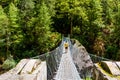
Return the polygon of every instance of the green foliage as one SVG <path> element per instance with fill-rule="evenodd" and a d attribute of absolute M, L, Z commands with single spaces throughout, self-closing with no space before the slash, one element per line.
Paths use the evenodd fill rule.
<path fill-rule="evenodd" d="M 2 69 L 7 70 L 8 70 L 16 66 L 16 62 L 15 61 L 12 57 L 8 57 L 10 58 L 6 59 L 2 65 Z"/>
<path fill-rule="evenodd" d="M 117 45 L 109 45 L 106 49 L 106 54 L 107 52 L 106 56 L 107 58 L 112 59 L 116 59 L 118 55 L 116 55 L 116 54 L 118 50 L 119 49 L 115 46 Z M 113 54 L 114 52 L 114 56 Z"/>
<path fill-rule="evenodd" d="M 43 2 L 40 7 L 38 16 L 37 20 L 38 19 L 35 29 L 35 32 L 37 32 L 37 34 L 39 37 L 38 40 L 39 42 L 37 43 L 41 45 L 38 46 L 41 47 L 41 50 L 46 51 L 48 46 L 47 39 L 48 41 L 49 35 L 50 33 L 51 35 L 50 31 L 50 27 L 51 23 L 50 19 L 51 17 L 48 12 L 48 9 L 45 3 Z M 40 36 L 38 35 L 42 35 Z M 44 48 L 45 47 L 47 48 Z"/>
<path fill-rule="evenodd" d="M 85 80 L 93 80 L 89 77 L 84 78 L 86 79 L 82 79 Z"/>
<path fill-rule="evenodd" d="M 107 56 L 104 56 L 115 60 L 119 53 L 120 41 L 119 36 L 120 36 L 119 32 L 120 28 L 119 24 L 120 16 L 118 16 L 120 12 L 119 10 L 120 6 L 120 1 L 118 0 L 114 1 L 114 0 L 78 0 L 68 0 L 64 1 L 62 0 L 58 0 L 56 4 L 56 14 L 54 23 L 55 21 L 54 27 L 58 32 L 65 33 L 68 31 L 67 33 L 71 33 L 68 30 L 69 29 L 70 31 L 71 24 L 73 28 L 72 30 L 73 35 L 72 33 L 73 36 L 74 34 L 73 38 L 75 38 L 79 40 L 87 49 L 90 53 L 94 53 L 94 46 L 96 39 L 98 39 L 100 37 L 104 40 L 102 41 L 104 44 L 102 47 L 104 50 L 105 48 L 104 53 L 99 53 Z M 110 53 L 111 50 L 112 52 L 111 57 L 106 55 Z M 99 44 L 96 46 L 101 46 L 101 44 Z M 114 47 L 113 48 L 108 47 L 110 46 Z M 113 49 L 114 48 L 114 51 Z"/>
<path fill-rule="evenodd" d="M 0 56 L 2 56 L 6 57 L 7 53 L 6 55 L 6 48 L 5 50 L 6 46 L 5 48 L 6 44 L 6 40 L 9 38 L 5 35 L 7 35 L 8 29 L 8 24 L 9 24 L 8 20 L 9 20 L 4 12 L 4 11 L 1 5 L 0 6 L 0 53 L 1 51 Z M 3 53 L 5 54 L 2 54 Z"/>
<path fill-rule="evenodd" d="M 72 32 L 72 27 L 78 25 L 79 25 L 80 18 L 83 17 L 83 19 L 86 19 L 86 14 L 83 12 L 85 12 L 84 8 L 83 8 L 80 6 L 78 6 L 82 4 L 81 1 L 77 0 L 64 0 L 66 1 L 62 0 L 58 0 L 60 1 L 57 1 L 56 6 L 56 11 L 55 22 L 54 20 L 55 24 L 54 28 L 59 32 L 61 32 L 65 34 L 71 34 Z M 61 28 L 61 29 L 59 28 L 60 26 Z M 64 30 L 61 30 L 62 28 Z"/>
<path fill-rule="evenodd" d="M 49 9 L 45 3 L 44 1 L 40 4 L 42 5 L 38 5 L 40 6 L 38 13 L 39 12 L 38 14 L 36 28 L 35 27 L 35 32 L 38 32 L 39 39 L 38 37 L 39 44 L 39 48 L 40 47 L 39 49 L 43 52 L 46 52 L 53 48 L 53 47 L 57 45 L 54 44 L 58 41 L 59 38 L 60 40 L 60 35 L 58 33 L 54 32 L 55 33 L 51 32 L 52 28 L 51 30 L 51 24 L 53 23 L 51 18 L 52 16 L 50 12 L 49 14 Z M 40 35 L 42 36 L 39 36 Z"/>
<path fill-rule="evenodd" d="M 10 42 L 12 46 L 11 45 L 12 50 L 14 50 L 17 43 L 18 44 L 19 44 L 23 38 L 23 36 L 21 32 L 20 25 L 18 23 L 19 18 L 18 9 L 13 3 L 10 3 L 9 6 L 9 14 L 8 15 L 10 24 L 9 25 L 9 30 L 10 38 Z"/>
<path fill-rule="evenodd" d="M 1 1 L 0 10 L 0 30 L 1 28 L 0 35 L 0 56 L 4 55 L 2 54 L 7 55 L 11 54 L 13 55 L 15 59 L 28 58 L 39 54 L 44 53 L 49 51 L 55 47 L 57 42 L 60 38 L 60 37 L 59 33 L 55 32 L 52 32 L 53 29 L 51 27 L 53 22 L 52 21 L 52 15 L 53 17 L 55 13 L 54 8 L 55 8 L 54 6 L 56 1 L 54 0 L 49 0 L 44 1 L 40 0 L 41 1 L 33 0 L 12 0 L 6 1 L 8 0 L 3 0 Z"/>
<path fill-rule="evenodd" d="M 0 6 L 0 34 L 1 32 L 0 36 L 2 37 L 2 35 L 6 34 L 6 32 L 8 24 L 8 19 L 5 13 L 4 12 L 4 11 L 1 5 Z"/>
<path fill-rule="evenodd" d="M 100 38 L 101 38 L 104 45 L 102 45 L 102 49 L 104 49 L 104 55 L 109 58 L 118 60 L 120 59 L 118 56 L 120 53 L 120 49 L 119 51 L 120 45 L 120 16 L 120 1 L 118 0 L 1 0 L 0 3 L 0 56 L 3 56 L 11 54 L 13 55 L 15 59 L 26 58 L 34 56 L 43 53 L 49 52 L 49 51 L 54 49 L 57 45 L 60 40 L 60 33 L 65 34 L 71 34 L 71 37 L 74 38 L 78 39 L 87 49 L 90 53 L 94 53 L 96 52 L 94 48 L 95 46 L 99 46 L 101 49 L 101 44 L 98 43 L 101 41 L 95 41 Z M 98 50 L 97 47 L 96 50 Z M 108 55 L 111 54 L 111 56 Z"/>

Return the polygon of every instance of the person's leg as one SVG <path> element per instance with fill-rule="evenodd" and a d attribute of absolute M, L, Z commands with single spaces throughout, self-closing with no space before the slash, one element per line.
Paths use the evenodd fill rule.
<path fill-rule="evenodd" d="M 67 53 L 67 51 L 68 47 L 65 47 L 65 53 Z"/>

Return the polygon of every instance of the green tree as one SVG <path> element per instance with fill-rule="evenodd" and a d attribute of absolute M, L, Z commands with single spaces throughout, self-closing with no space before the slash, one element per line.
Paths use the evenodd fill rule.
<path fill-rule="evenodd" d="M 93 46 L 93 43 L 96 44 L 95 42 L 97 41 L 98 44 L 99 42 L 98 43 L 99 40 L 97 39 L 102 38 L 102 40 L 100 40 L 100 42 L 103 41 L 102 43 L 104 44 L 103 37 L 101 29 L 106 25 L 102 24 L 104 23 L 102 16 L 103 16 L 103 10 L 101 4 L 101 0 L 90 0 L 89 6 L 90 4 L 90 6 L 86 8 L 88 8 L 87 11 L 88 20 L 88 24 L 87 28 L 88 28 L 86 31 L 87 36 L 89 36 L 88 39 L 85 39 L 88 41 L 89 45 L 90 45 L 92 46 L 87 47 L 92 50 L 93 49 L 94 51 L 94 48 L 90 47 Z M 104 50 L 103 52 L 100 54 L 104 54 Z"/>
<path fill-rule="evenodd" d="M 93 48 L 92 47 L 88 45 L 93 45 L 94 42 L 97 37 L 101 36 L 101 32 L 100 31 L 103 26 L 104 28 L 104 22 L 102 16 L 103 15 L 102 12 L 103 12 L 101 4 L 101 0 L 83 0 L 85 1 L 81 0 L 68 0 L 64 1 L 62 0 L 58 0 L 56 4 L 56 11 L 58 12 L 56 12 L 54 28 L 58 30 L 59 32 L 66 33 L 66 32 L 63 31 L 70 31 L 68 32 L 67 33 L 68 34 L 72 32 L 73 32 L 74 37 L 80 40 L 80 43 L 81 41 L 83 45 L 84 45 L 89 49 Z"/>
<path fill-rule="evenodd" d="M 5 14 L 3 9 L 1 5 L 0 6 L 0 55 L 2 55 L 6 57 L 7 57 L 8 53 L 8 49 L 9 47 L 8 48 L 9 44 L 9 37 L 8 30 L 9 20 L 6 14 Z M 4 54 L 5 53 L 7 54 Z"/>
<path fill-rule="evenodd" d="M 120 13 L 120 1 L 118 0 L 116 0 L 116 6 L 115 10 L 117 11 L 114 12 L 115 16 L 114 15 L 115 23 L 115 30 L 114 31 L 116 39 L 114 38 L 116 43 L 117 41 L 119 44 L 120 36 L 119 38 L 120 32 L 119 33 L 120 28 L 120 24 L 119 19 L 120 21 L 120 15 L 119 17 Z"/>
<path fill-rule="evenodd" d="M 18 12 L 19 12 L 17 7 L 12 3 L 10 3 L 9 6 L 9 10 L 8 14 L 10 25 L 9 23 L 9 27 L 10 41 L 11 53 L 13 53 L 14 54 L 16 50 L 17 45 L 20 44 L 21 40 L 22 42 L 23 36 L 21 32 L 21 30 L 18 20 L 19 20 L 19 16 Z"/>
<path fill-rule="evenodd" d="M 113 34 L 117 32 L 116 29 L 116 28 L 118 25 L 117 24 L 119 23 L 117 19 L 120 17 L 116 14 L 118 14 L 118 7 L 119 1 L 117 0 L 116 1 L 112 0 L 102 0 L 101 4 L 103 9 L 103 17 L 102 15 L 103 18 L 105 27 L 102 28 L 103 36 L 105 42 L 106 52 L 105 57 L 113 59 L 116 59 L 117 53 L 119 51 L 118 48 L 119 50 L 118 45 L 118 41 L 116 44 L 117 39 L 118 39 L 116 34 Z"/>
<path fill-rule="evenodd" d="M 83 19 L 85 18 L 86 20 L 85 16 L 86 18 L 86 14 L 84 14 L 84 10 L 80 5 L 83 3 L 79 0 L 64 0 L 66 1 L 62 0 L 58 0 L 56 4 L 56 12 L 55 21 L 54 28 L 58 30 L 56 31 L 58 31 L 65 34 L 70 34 L 71 33 L 72 35 L 72 27 L 77 25 L 80 23 L 78 23 L 81 17 L 85 17 Z"/>
<path fill-rule="evenodd" d="M 47 51 L 49 46 L 49 41 L 48 43 L 49 40 L 48 39 L 51 32 L 50 31 L 50 27 L 52 22 L 51 21 L 51 14 L 50 16 L 48 8 L 44 2 L 43 1 L 41 5 L 39 5 L 39 9 L 38 14 L 36 18 L 36 22 L 37 21 L 35 25 L 34 30 L 35 35 L 34 38 L 39 46 L 38 47 L 39 50 L 43 52 L 46 52 Z"/>
<path fill-rule="evenodd" d="M 120 21 L 120 15 L 119 17 L 120 13 L 120 1 L 118 0 L 117 0 L 113 3 L 115 3 L 114 11 L 113 15 L 114 13 L 114 31 L 111 37 L 111 40 L 112 46 L 116 46 L 114 48 L 116 49 L 116 53 L 115 51 L 113 55 L 112 54 L 113 58 L 113 59 L 120 60 L 119 53 L 120 55 L 120 31 L 119 33 L 120 28 L 120 24 L 119 19 Z"/>
<path fill-rule="evenodd" d="M 25 57 L 25 56 L 29 57 L 37 55 L 41 53 L 44 53 L 48 51 L 53 47 L 54 47 L 53 42 L 51 40 L 51 35 L 49 34 L 52 34 L 51 29 L 52 20 L 51 18 L 53 15 L 54 14 L 49 12 L 53 10 L 53 9 L 48 8 L 49 5 L 48 5 L 47 1 L 38 1 L 28 0 L 30 1 L 26 0 L 21 0 L 18 6 L 18 7 L 20 11 L 20 20 L 19 20 L 22 32 L 23 38 L 19 47 L 20 47 L 18 52 L 21 53 L 21 51 L 25 51 L 23 53 L 25 54 L 18 54 L 16 55 L 21 56 Z"/>
<path fill-rule="evenodd" d="M 21 33 L 20 36 L 21 38 L 22 36 L 22 41 L 21 39 L 20 44 L 18 44 L 17 50 L 18 50 L 16 54 L 18 58 L 19 56 L 19 58 L 26 57 L 30 57 L 34 55 L 34 52 L 33 54 L 34 51 L 31 51 L 34 49 L 34 45 L 37 45 L 33 43 L 36 42 L 34 40 L 34 36 L 32 32 L 33 28 L 34 28 L 34 24 L 33 23 L 35 22 L 35 18 L 33 17 L 35 14 L 36 13 L 34 9 L 36 7 L 34 6 L 35 4 L 33 0 L 20 0 L 18 4 L 19 14 L 18 12 L 19 17 L 18 20 L 19 18 L 18 22 L 20 27 L 20 31 L 20 32 L 17 33 Z M 18 30 L 19 28 L 19 27 L 17 28 Z M 21 53 L 22 51 L 22 55 Z"/>

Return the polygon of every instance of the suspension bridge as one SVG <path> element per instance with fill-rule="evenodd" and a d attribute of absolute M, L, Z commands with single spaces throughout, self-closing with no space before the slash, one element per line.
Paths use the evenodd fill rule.
<path fill-rule="evenodd" d="M 93 75 L 93 61 L 94 63 L 99 62 L 105 60 L 105 61 L 109 60 L 108 61 L 110 60 L 105 58 L 100 57 L 90 54 L 88 54 L 85 48 L 78 42 L 74 40 L 70 40 L 70 38 L 68 37 L 64 37 L 62 40 L 61 44 L 55 49 L 53 51 L 46 53 L 42 55 L 36 56 L 30 59 L 24 59 L 19 62 L 16 67 L 5 73 L 1 75 L 0 76 L 0 80 L 87 80 L 85 79 L 90 80 Z M 64 46 L 65 41 L 66 43 L 67 41 L 69 45 L 67 51 L 66 50 Z M 94 75 L 98 76 L 97 73 Z M 98 78 L 94 79 L 97 80 L 98 80 Z M 92 57 L 92 61 L 91 59 Z"/>

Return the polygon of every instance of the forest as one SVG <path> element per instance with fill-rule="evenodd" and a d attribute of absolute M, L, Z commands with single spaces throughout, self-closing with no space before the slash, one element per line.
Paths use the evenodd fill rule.
<path fill-rule="evenodd" d="M 120 60 L 120 0 L 0 0 L 0 64 L 1 64 L 7 59 L 12 56 L 13 60 L 18 61 L 23 58 L 28 58 L 36 56 L 42 54 L 46 53 L 54 49 L 59 44 L 61 40 L 61 36 L 64 35 L 69 34 L 71 38 L 72 39 L 76 39 L 86 48 L 89 53 L 104 57 L 109 59 L 116 60 Z"/>

